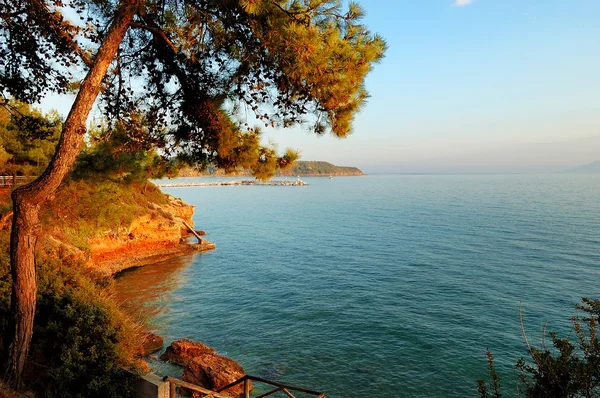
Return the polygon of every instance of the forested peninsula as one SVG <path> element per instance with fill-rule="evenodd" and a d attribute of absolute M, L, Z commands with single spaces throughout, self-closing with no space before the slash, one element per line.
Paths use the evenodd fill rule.
<path fill-rule="evenodd" d="M 362 176 L 366 174 L 357 167 L 337 166 L 325 161 L 305 161 L 297 160 L 288 168 L 279 170 L 274 174 L 277 176 L 300 176 L 304 177 L 335 176 Z M 192 168 L 184 168 L 179 171 L 179 176 L 185 177 L 200 176 L 251 176 L 253 171 L 246 169 L 238 169 L 234 171 L 228 172 L 211 165 L 202 171 Z"/>

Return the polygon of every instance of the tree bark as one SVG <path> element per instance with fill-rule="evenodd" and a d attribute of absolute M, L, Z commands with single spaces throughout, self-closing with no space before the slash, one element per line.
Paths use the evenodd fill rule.
<path fill-rule="evenodd" d="M 41 206 L 54 198 L 57 190 L 74 163 L 81 149 L 86 128 L 86 120 L 97 97 L 103 79 L 116 53 L 135 14 L 138 10 L 141 0 L 121 0 L 109 29 L 83 82 L 66 120 L 54 156 L 48 167 L 40 177 L 31 183 L 19 188 L 12 193 L 13 207 L 13 219 L 10 243 L 10 257 L 12 282 L 11 309 L 12 316 L 4 337 L 5 351 L 4 380 L 10 388 L 19 389 L 22 383 L 22 374 L 32 335 L 37 293 L 37 280 L 35 262 L 35 247 L 40 224 L 39 213 Z"/>

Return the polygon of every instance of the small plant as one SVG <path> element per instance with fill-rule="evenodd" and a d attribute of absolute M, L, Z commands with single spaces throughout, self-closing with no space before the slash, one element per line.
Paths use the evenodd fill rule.
<path fill-rule="evenodd" d="M 600 343 L 598 339 L 598 325 L 600 321 L 600 300 L 592 300 L 584 297 L 581 304 L 575 307 L 580 313 L 570 318 L 578 340 L 572 342 L 565 338 L 559 338 L 556 333 L 549 332 L 552 343 L 552 349 L 539 349 L 532 346 L 526 341 L 530 357 L 529 360 L 521 359 L 517 361 L 516 367 L 519 372 L 520 391 L 523 396 L 531 398 L 562 397 L 600 397 Z M 495 371 L 492 354 L 488 351 L 488 365 L 490 372 L 489 389 L 483 380 L 478 380 L 478 390 L 482 398 L 492 397 L 497 398 L 501 397 L 498 377 Z"/>
<path fill-rule="evenodd" d="M 488 350 L 486 350 L 486 354 L 488 362 L 488 368 L 490 380 L 487 386 L 484 380 L 478 380 L 478 390 L 482 398 L 491 398 L 489 397 L 497 398 L 501 397 L 500 387 L 500 383 L 499 378 L 495 369 L 494 363 L 494 359 L 492 353 Z"/>

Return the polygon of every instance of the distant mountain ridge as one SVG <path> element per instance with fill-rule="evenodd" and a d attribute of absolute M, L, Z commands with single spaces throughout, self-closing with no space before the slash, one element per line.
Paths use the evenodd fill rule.
<path fill-rule="evenodd" d="M 568 171 L 568 173 L 600 173 L 600 161 L 594 161 L 594 162 L 584 165 L 575 168 Z"/>

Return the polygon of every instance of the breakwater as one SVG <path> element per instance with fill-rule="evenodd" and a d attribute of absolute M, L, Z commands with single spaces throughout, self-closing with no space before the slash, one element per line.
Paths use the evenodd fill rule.
<path fill-rule="evenodd" d="M 309 184 L 299 179 L 297 180 L 280 180 L 268 181 L 246 180 L 227 181 L 211 182 L 198 182 L 184 183 L 162 184 L 157 184 L 158 187 L 163 188 L 192 187 L 225 186 L 237 186 L 241 185 L 248 186 L 305 186 Z"/>

